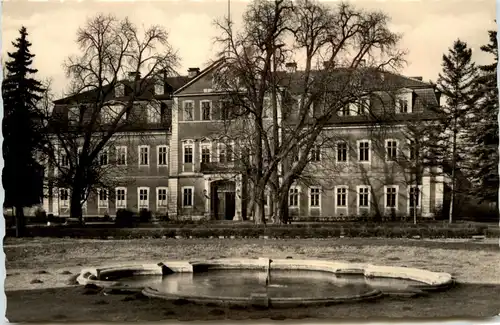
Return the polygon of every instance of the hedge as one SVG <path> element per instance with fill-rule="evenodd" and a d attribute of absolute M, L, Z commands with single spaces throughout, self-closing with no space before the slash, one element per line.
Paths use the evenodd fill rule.
<path fill-rule="evenodd" d="M 410 238 L 414 236 L 419 236 L 423 238 L 470 238 L 475 235 L 483 235 L 494 238 L 500 235 L 499 227 L 491 228 L 481 226 L 453 227 L 455 226 L 395 225 L 357 224 L 353 225 L 343 224 L 342 225 L 314 226 L 278 226 L 262 227 L 256 226 L 236 227 L 206 227 L 148 228 L 100 228 L 86 227 L 82 228 L 64 227 L 36 227 L 26 228 L 25 237 L 62 237 L 96 239 L 105 239 L 111 237 L 115 239 L 156 238 L 172 238 L 178 236 L 186 238 L 208 238 L 212 237 L 217 238 L 221 236 L 227 237 L 250 238 L 258 238 L 262 236 L 268 236 L 268 238 L 323 238 L 344 236 L 349 237 Z M 7 236 L 14 236 L 14 229 L 7 229 Z"/>

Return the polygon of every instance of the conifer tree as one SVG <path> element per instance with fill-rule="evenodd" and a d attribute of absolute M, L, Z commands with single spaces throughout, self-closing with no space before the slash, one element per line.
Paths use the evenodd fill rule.
<path fill-rule="evenodd" d="M 474 85 L 477 75 L 477 68 L 472 61 L 472 50 L 468 47 L 466 43 L 458 39 L 449 50 L 448 54 L 444 54 L 442 65 L 443 71 L 439 75 L 437 86 L 446 99 L 446 103 L 444 110 L 447 116 L 445 123 L 446 129 L 443 135 L 443 141 L 452 150 L 444 155 L 451 157 L 451 162 L 445 161 L 445 164 L 451 164 L 451 198 L 449 214 L 449 221 L 452 222 L 455 213 L 456 197 L 456 185 L 457 171 L 461 165 L 463 156 L 463 152 L 466 148 L 464 139 L 465 135 L 464 131 L 467 126 L 466 120 L 474 101 Z"/>
<path fill-rule="evenodd" d="M 34 152 L 40 139 L 40 128 L 36 105 L 41 98 L 43 91 L 41 83 L 32 77 L 38 70 L 31 68 L 34 55 L 29 50 L 31 44 L 27 39 L 28 34 L 24 26 L 20 30 L 20 37 L 12 43 L 16 50 L 8 54 L 6 65 L 7 72 L 2 85 L 2 92 L 4 103 L 4 118 L 2 123 L 4 141 L 3 146 L 3 156 L 5 164 L 3 169 L 2 180 L 5 193 L 4 207 L 14 207 L 16 216 L 16 235 L 21 237 L 24 224 L 24 217 L 23 208 L 33 206 L 40 203 L 42 195 L 42 175 L 41 166 L 37 163 Z"/>
<path fill-rule="evenodd" d="M 476 81 L 476 92 L 477 104 L 473 112 L 473 117 L 470 122 L 471 126 L 470 135 L 470 140 L 472 144 L 472 149 L 470 153 L 471 161 L 470 175 L 475 185 L 474 194 L 481 202 L 485 201 L 495 204 L 498 211 L 498 194 L 499 178 L 498 174 L 499 154 L 498 149 L 499 145 L 498 130 L 498 113 L 499 103 L 497 83 L 498 50 L 497 37 L 497 31 L 489 31 L 489 43 L 481 47 L 481 51 L 493 55 L 494 61 L 488 65 L 479 66 L 480 74 Z"/>

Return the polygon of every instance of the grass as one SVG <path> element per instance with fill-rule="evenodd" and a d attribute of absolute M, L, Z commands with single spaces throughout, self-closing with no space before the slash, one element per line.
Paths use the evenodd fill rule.
<path fill-rule="evenodd" d="M 312 317 L 321 318 L 356 318 L 405 317 L 483 317 L 496 315 L 500 309 L 500 281 L 497 270 L 500 251 L 497 244 L 462 242 L 442 242 L 401 239 L 370 239 L 366 238 L 278 240 L 236 239 L 191 240 L 187 239 L 111 240 L 78 240 L 45 238 L 19 239 L 7 238 L 4 243 L 6 258 L 7 277 L 5 283 L 7 299 L 7 318 L 12 322 L 35 321 L 150 321 L 164 319 L 185 319 L 183 320 L 269 318 L 275 319 Z M 272 256 L 278 258 L 315 258 L 387 265 L 416 267 L 437 271 L 449 272 L 456 277 L 460 284 L 449 291 L 437 293 L 418 299 L 386 298 L 379 302 L 341 305 L 328 307 L 260 310 L 177 304 L 134 296 L 110 295 L 84 295 L 82 287 L 68 287 L 67 283 L 85 266 L 102 265 L 140 260 L 153 262 L 178 259 L 235 257 Z M 43 282 L 30 284 L 35 278 Z"/>

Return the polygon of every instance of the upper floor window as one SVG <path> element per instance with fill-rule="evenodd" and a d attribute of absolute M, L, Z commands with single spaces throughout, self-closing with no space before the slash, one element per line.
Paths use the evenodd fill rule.
<path fill-rule="evenodd" d="M 218 144 L 219 158 L 219 162 L 221 163 L 232 162 L 233 160 L 234 143 L 220 143 Z"/>
<path fill-rule="evenodd" d="M 201 147 L 201 162 L 204 163 L 209 163 L 211 159 L 211 155 L 210 144 L 209 142 L 202 142 Z"/>
<path fill-rule="evenodd" d="M 148 103 L 146 106 L 147 123 L 160 123 L 161 121 L 161 104 L 157 102 L 153 103 Z"/>
<path fill-rule="evenodd" d="M 125 85 L 120 83 L 115 85 L 115 97 L 123 97 L 125 94 Z"/>
<path fill-rule="evenodd" d="M 345 104 L 339 109 L 338 114 L 340 116 L 349 116 L 351 112 L 351 105 L 352 104 L 348 103 L 346 104 Z"/>
<path fill-rule="evenodd" d="M 64 150 L 60 154 L 60 163 L 62 167 L 69 167 L 70 165 L 70 161 L 69 157 Z"/>
<path fill-rule="evenodd" d="M 139 165 L 142 166 L 148 166 L 149 164 L 149 146 L 139 146 Z"/>
<path fill-rule="evenodd" d="M 317 162 L 321 161 L 321 147 L 318 145 L 314 145 L 311 149 L 311 161 L 313 162 Z"/>
<path fill-rule="evenodd" d="M 415 140 L 409 140 L 409 160 L 415 160 L 417 155 L 417 145 Z"/>
<path fill-rule="evenodd" d="M 187 121 L 193 121 L 194 119 L 194 102 L 192 101 L 184 101 L 183 104 L 183 108 L 184 120 Z"/>
<path fill-rule="evenodd" d="M 357 115 L 364 115 L 369 113 L 370 106 L 370 102 L 369 98 L 365 97 L 361 97 L 363 98 L 359 98 L 356 102 L 356 111 Z"/>
<path fill-rule="evenodd" d="M 117 147 L 116 148 L 116 159 L 117 165 L 127 165 L 127 147 L 125 146 L 119 146 Z"/>
<path fill-rule="evenodd" d="M 164 84 L 161 82 L 157 82 L 154 87 L 154 94 L 157 95 L 163 95 L 164 93 Z"/>
<path fill-rule="evenodd" d="M 167 151 L 168 147 L 166 145 L 162 145 L 157 147 L 158 153 L 158 166 L 166 166 L 167 164 Z"/>
<path fill-rule="evenodd" d="M 184 154 L 183 152 L 184 159 L 184 163 L 188 163 L 189 164 L 193 163 L 193 143 L 184 143 L 183 148 L 184 146 Z"/>
<path fill-rule="evenodd" d="M 211 120 L 211 110 L 212 103 L 209 101 L 202 101 L 201 104 L 201 116 L 203 121 Z"/>
<path fill-rule="evenodd" d="M 70 125 L 78 125 L 80 117 L 80 108 L 78 107 L 69 107 L 68 110 L 68 120 Z"/>
<path fill-rule="evenodd" d="M 408 91 L 403 92 L 399 94 L 398 93 L 395 100 L 396 112 L 399 113 L 405 114 L 406 113 L 412 113 L 412 92 Z"/>
<path fill-rule="evenodd" d="M 107 149 L 103 149 L 101 153 L 99 155 L 99 164 L 102 166 L 108 165 L 108 151 Z"/>
<path fill-rule="evenodd" d="M 364 162 L 369 162 L 370 160 L 370 142 L 366 140 L 363 140 L 358 142 L 358 157 L 359 161 Z"/>
<path fill-rule="evenodd" d="M 346 142 L 342 141 L 337 143 L 337 162 L 347 162 L 348 156 L 348 147 Z"/>
<path fill-rule="evenodd" d="M 100 111 L 101 118 L 101 122 L 105 124 L 110 124 L 114 123 L 117 118 L 119 117 L 122 112 L 123 108 L 124 109 L 122 105 L 119 105 L 115 104 L 117 105 L 106 105 L 101 108 L 101 113 Z M 121 114 L 120 120 L 125 120 L 126 116 L 125 114 Z"/>
<path fill-rule="evenodd" d="M 387 140 L 386 143 L 386 160 L 395 160 L 397 159 L 398 147 L 398 142 L 395 140 Z"/>

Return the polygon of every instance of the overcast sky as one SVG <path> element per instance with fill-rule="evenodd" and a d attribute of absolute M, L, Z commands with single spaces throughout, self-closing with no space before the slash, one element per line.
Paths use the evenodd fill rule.
<path fill-rule="evenodd" d="M 23 24 L 28 30 L 30 40 L 33 44 L 31 50 L 36 56 L 34 63 L 39 72 L 38 79 L 53 78 L 55 90 L 59 93 L 65 86 L 66 80 L 61 64 L 68 55 L 79 53 L 74 41 L 77 28 L 85 23 L 86 19 L 98 13 L 113 13 L 119 17 L 127 16 L 136 24 L 148 26 L 152 24 L 161 24 L 170 32 L 170 43 L 177 49 L 182 60 L 179 72 L 184 74 L 189 67 L 204 67 L 209 60 L 214 58 L 213 40 L 218 31 L 213 24 L 214 19 L 225 16 L 227 9 L 227 0 L 207 0 L 189 1 L 185 0 L 148 2 L 144 1 L 115 1 L 111 2 L 77 1 L 5 1 L 2 6 L 2 55 L 13 49 L 10 42 L 18 36 L 18 30 Z M 403 33 L 401 46 L 409 51 L 407 58 L 408 66 L 401 72 L 409 76 L 423 76 L 424 80 L 435 80 L 441 69 L 441 57 L 458 37 L 467 42 L 474 52 L 474 59 L 479 63 L 489 62 L 490 58 L 481 53 L 479 47 L 488 42 L 488 29 L 497 29 L 494 23 L 496 6 L 495 0 L 387 0 L 363 0 L 353 2 L 357 6 L 369 9 L 379 9 L 387 13 L 392 19 L 392 30 Z M 238 24 L 248 2 L 232 0 L 231 5 L 232 17 Z"/>

